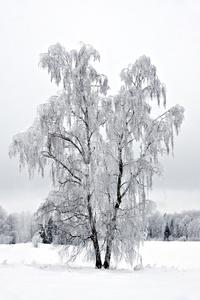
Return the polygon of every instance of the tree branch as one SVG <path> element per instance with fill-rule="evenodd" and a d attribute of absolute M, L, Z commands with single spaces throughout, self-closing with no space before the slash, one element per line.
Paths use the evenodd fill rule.
<path fill-rule="evenodd" d="M 44 157 L 53 159 L 54 161 L 58 163 L 65 169 L 66 169 L 71 176 L 76 179 L 80 182 L 81 182 L 81 179 L 75 175 L 73 173 L 67 166 L 58 159 L 51 153 L 47 151 L 43 151 L 42 154 Z"/>

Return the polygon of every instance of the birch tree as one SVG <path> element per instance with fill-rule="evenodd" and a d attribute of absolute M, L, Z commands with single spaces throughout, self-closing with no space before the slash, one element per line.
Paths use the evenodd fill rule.
<path fill-rule="evenodd" d="M 65 209 L 71 211 L 73 205 L 73 216 L 67 216 L 68 220 L 75 219 L 78 211 L 82 209 L 82 217 L 86 213 L 86 220 L 87 234 L 79 231 L 79 237 L 85 242 L 89 237 L 92 241 L 96 257 L 96 267 L 100 269 L 102 265 L 101 261 L 97 228 L 96 230 L 95 207 L 93 204 L 98 199 L 93 200 L 93 194 L 95 189 L 93 177 L 95 177 L 99 158 L 94 155 L 98 153 L 101 143 L 100 127 L 105 123 L 105 118 L 103 110 L 105 104 L 100 95 L 105 96 L 108 88 L 107 77 L 98 73 L 91 64 L 91 61 L 98 61 L 100 58 L 99 53 L 92 47 L 88 45 L 82 45 L 79 51 L 73 50 L 68 52 L 59 43 L 49 47 L 48 52 L 41 55 L 40 60 L 40 64 L 42 68 L 47 69 L 52 81 L 55 81 L 57 85 L 62 84 L 62 89 L 57 95 L 50 98 L 47 103 L 40 105 L 37 112 L 37 116 L 32 126 L 26 132 L 21 133 L 14 137 L 10 152 L 11 156 L 19 154 L 20 166 L 28 165 L 29 175 L 32 176 L 37 167 L 42 175 L 48 160 L 50 163 L 51 175 L 53 182 L 68 191 L 68 195 L 64 195 L 65 199 L 64 203 Z M 73 239 L 73 234 L 68 227 L 67 231 Z M 60 201 L 63 199 L 61 194 Z"/>
<path fill-rule="evenodd" d="M 50 166 L 52 180 L 57 188 L 51 192 L 38 211 L 40 218 L 47 221 L 51 216 L 66 239 L 66 243 L 73 245 L 77 252 L 86 247 L 88 252 L 93 252 L 95 256 L 95 267 L 100 268 L 110 268 L 111 254 L 117 259 L 125 258 L 129 263 L 133 262 L 137 248 L 144 237 L 146 218 L 150 205 L 147 195 L 152 186 L 152 179 L 154 174 L 161 174 L 162 168 L 159 162 L 160 155 L 173 151 L 174 139 L 174 132 L 178 134 L 183 118 L 184 108 L 177 106 L 165 111 L 159 116 L 153 118 L 151 114 L 151 101 L 156 101 L 159 106 L 162 100 L 165 109 L 166 103 L 166 92 L 165 87 L 158 78 L 155 66 L 152 65 L 150 59 L 144 56 L 140 58 L 121 72 L 121 78 L 124 83 L 116 96 L 107 98 L 108 82 L 107 77 L 98 73 L 90 63 L 100 60 L 99 53 L 91 46 L 82 44 L 79 51 L 73 50 L 68 52 L 59 44 L 49 47 L 48 53 L 41 54 L 40 63 L 43 69 L 47 69 L 52 81 L 63 87 L 56 96 L 52 96 L 46 103 L 39 106 L 36 119 L 31 127 L 26 132 L 15 135 L 10 150 L 10 156 L 19 155 L 20 167 L 28 166 L 30 178 L 37 169 L 43 175 L 45 166 Z M 106 253 L 102 264 L 102 253 Z"/>
<path fill-rule="evenodd" d="M 147 198 L 148 191 L 152 188 L 152 184 L 153 174 L 162 174 L 162 167 L 159 162 L 160 155 L 169 154 L 171 149 L 173 152 L 174 140 L 174 133 L 178 134 L 183 120 L 184 109 L 180 106 L 176 106 L 164 111 L 161 115 L 155 118 L 151 116 L 151 101 L 156 101 L 159 107 L 162 101 L 164 108 L 166 107 L 166 90 L 157 75 L 156 68 L 151 63 L 150 59 L 146 56 L 142 56 L 133 64 L 131 64 L 121 72 L 121 78 L 124 83 L 118 94 L 113 100 L 113 109 L 106 124 L 107 135 L 106 166 L 108 176 L 107 181 L 107 193 L 108 201 L 111 202 L 109 217 L 107 221 L 106 246 L 106 252 L 104 264 L 104 268 L 109 268 L 110 264 L 111 252 L 114 250 L 118 256 L 123 254 L 128 261 L 132 261 L 135 252 L 134 250 L 143 238 L 145 222 L 145 216 L 149 208 L 149 202 Z"/>

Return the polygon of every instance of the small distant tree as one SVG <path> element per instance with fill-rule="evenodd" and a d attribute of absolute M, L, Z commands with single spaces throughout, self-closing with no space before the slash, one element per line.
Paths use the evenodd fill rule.
<path fill-rule="evenodd" d="M 174 220 L 172 217 L 169 223 L 169 229 L 172 236 L 174 236 Z"/>
<path fill-rule="evenodd" d="M 53 222 L 52 217 L 51 217 L 48 222 L 47 231 L 47 235 L 49 243 L 51 244 L 53 240 L 53 236 L 54 226 Z"/>
<path fill-rule="evenodd" d="M 19 237 L 17 229 L 18 225 L 18 221 L 17 214 L 15 213 L 11 213 L 13 214 L 9 214 L 6 221 L 8 228 L 8 235 L 10 239 L 10 244 L 15 244 L 19 242 Z"/>
<path fill-rule="evenodd" d="M 156 211 L 156 212 L 152 214 L 147 218 L 148 230 L 148 234 L 147 238 L 150 239 L 162 240 L 163 238 L 165 226 L 165 222 L 164 218 L 160 212 Z"/>
<path fill-rule="evenodd" d="M 169 238 L 171 234 L 168 224 L 168 222 L 165 227 L 164 234 L 164 239 L 165 241 L 169 241 Z"/>
<path fill-rule="evenodd" d="M 180 223 L 181 221 L 181 217 L 179 216 L 180 217 L 176 217 L 174 223 L 174 237 L 177 239 L 181 238 L 182 236 Z"/>
<path fill-rule="evenodd" d="M 9 234 L 9 228 L 7 222 L 7 214 L 5 210 L 0 206 L 0 244 L 9 244 L 11 239 L 8 234 Z"/>
<path fill-rule="evenodd" d="M 192 220 L 188 226 L 188 232 L 189 240 L 198 241 L 200 241 L 200 217 L 198 217 L 193 220 Z"/>
<path fill-rule="evenodd" d="M 24 243 L 31 241 L 33 236 L 37 230 L 35 222 L 34 217 L 30 212 L 22 212 L 17 214 L 17 229 L 19 237 L 19 242 L 23 242 Z"/>
<path fill-rule="evenodd" d="M 18 243 L 19 238 L 18 237 L 18 232 L 16 231 L 11 231 L 10 233 L 9 231 L 10 243 L 10 244 L 14 244 Z"/>
<path fill-rule="evenodd" d="M 48 221 L 47 225 L 40 224 L 40 227 L 39 234 L 41 238 L 43 243 L 47 244 L 51 244 L 53 241 L 53 236 L 57 235 L 58 234 L 57 231 L 57 225 L 54 224 L 52 217 L 50 217 L 50 219 Z"/>
<path fill-rule="evenodd" d="M 47 103 L 40 105 L 37 112 L 37 116 L 32 126 L 25 132 L 14 137 L 10 150 L 10 157 L 19 154 L 20 167 L 28 166 L 29 176 L 32 176 L 37 169 L 43 174 L 48 162 L 51 172 L 51 179 L 58 188 L 51 192 L 38 211 L 41 218 L 46 220 L 50 217 L 61 228 L 69 244 L 80 250 L 86 248 L 88 253 L 94 253 L 96 268 L 110 268 L 111 252 L 118 259 L 125 257 L 131 264 L 136 250 L 144 236 L 146 228 L 146 216 L 152 203 L 147 199 L 148 192 L 152 185 L 153 174 L 162 174 L 162 168 L 159 162 L 160 155 L 173 151 L 174 139 L 174 132 L 178 134 L 183 118 L 184 109 L 178 105 L 166 111 L 166 90 L 157 75 L 156 67 L 152 65 L 150 59 L 145 56 L 140 57 L 135 63 L 122 70 L 121 77 L 123 84 L 118 94 L 113 97 L 107 97 L 108 81 L 106 76 L 98 73 L 92 65 L 92 61 L 98 61 L 100 57 L 98 52 L 91 46 L 82 44 L 79 51 L 74 50 L 67 52 L 63 46 L 57 44 L 49 47 L 48 52 L 41 55 L 40 65 L 47 70 L 51 78 L 57 85 L 62 84 L 62 89 L 57 95 L 50 98 Z M 154 99 L 159 106 L 162 100 L 164 112 L 156 117 L 151 116 L 151 104 Z M 106 253 L 102 263 L 102 251 Z"/>

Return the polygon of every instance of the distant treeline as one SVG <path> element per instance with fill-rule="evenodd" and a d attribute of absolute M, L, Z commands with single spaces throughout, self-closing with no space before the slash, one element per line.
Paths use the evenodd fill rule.
<path fill-rule="evenodd" d="M 200 241 L 200 210 L 196 211 L 195 209 L 190 211 L 184 211 L 181 213 L 165 214 L 163 215 L 158 211 L 148 217 L 147 238 L 149 240 L 166 240 L 171 241 L 175 240 L 184 241 Z"/>
<path fill-rule="evenodd" d="M 31 241 L 32 238 L 37 230 L 37 225 L 34 218 L 33 214 L 29 212 L 7 214 L 5 210 L 0 206 L 0 244 L 8 244 L 25 243 Z"/>
<path fill-rule="evenodd" d="M 67 244 L 68 242 L 65 236 L 65 229 L 55 224 L 51 218 L 47 219 L 45 224 L 40 224 L 35 215 L 29 212 L 7 214 L 5 210 L 0 205 L 0 244 L 12 244 L 29 242 L 33 240 L 37 242 L 47 243 L 49 244 L 53 242 L 59 244 Z M 193 210 L 189 211 L 183 211 L 182 213 L 164 214 L 164 215 L 157 211 L 147 217 L 147 228 L 146 232 L 147 240 L 161 240 L 171 241 L 175 240 L 184 241 L 200 241 L 200 211 Z"/>
<path fill-rule="evenodd" d="M 49 218 L 45 224 L 41 224 L 37 217 L 37 214 L 28 212 L 14 213 L 8 214 L 0 205 L 0 244 L 7 244 L 26 243 L 32 241 L 36 247 L 38 242 L 47 244 L 51 244 L 53 242 L 59 244 L 67 244 L 65 236 L 65 231 L 60 228 L 55 224 L 53 222 L 52 218 Z"/>

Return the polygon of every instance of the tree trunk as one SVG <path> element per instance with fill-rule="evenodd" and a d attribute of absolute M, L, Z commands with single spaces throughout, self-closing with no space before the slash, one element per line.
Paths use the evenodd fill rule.
<path fill-rule="evenodd" d="M 95 266 L 97 269 L 101 269 L 102 267 L 101 254 L 99 246 L 97 230 L 96 229 L 96 222 L 95 218 L 93 214 L 93 211 L 91 203 L 91 194 L 90 189 L 91 181 L 90 183 L 91 169 L 90 163 L 91 155 L 91 135 L 89 126 L 89 122 L 88 107 L 86 107 L 86 109 L 84 113 L 86 130 L 87 138 L 87 151 L 88 149 L 87 155 L 85 158 L 85 162 L 87 167 L 86 180 L 87 196 L 87 207 L 89 216 L 89 220 L 91 229 L 91 239 L 93 243 L 95 254 L 96 259 Z M 84 102 L 87 99 L 83 96 Z"/>
<path fill-rule="evenodd" d="M 89 194 L 88 193 L 87 200 L 88 201 L 87 206 L 89 215 L 89 219 L 91 228 L 91 237 L 93 244 L 94 247 L 96 260 L 95 265 L 96 268 L 101 269 L 102 267 L 101 254 L 99 246 L 98 237 L 96 228 L 95 219 L 93 216 L 92 209 L 91 205 L 90 200 L 91 195 Z"/>
<path fill-rule="evenodd" d="M 112 244 L 112 240 L 114 240 L 110 237 L 112 236 L 108 237 L 107 241 L 106 242 L 106 251 L 105 256 L 104 263 L 103 265 L 105 269 L 109 269 L 110 267 L 111 254 Z"/>
<path fill-rule="evenodd" d="M 96 259 L 95 264 L 95 268 L 100 269 L 102 268 L 101 254 L 100 252 L 98 240 L 96 234 L 95 235 L 93 238 L 93 243 L 95 251 L 95 255 Z"/>
<path fill-rule="evenodd" d="M 114 235 L 116 227 L 116 223 L 117 211 L 118 210 L 115 206 L 114 216 L 111 220 L 110 224 L 108 225 L 106 241 L 106 251 L 105 256 L 104 263 L 103 265 L 105 269 L 109 269 L 110 267 L 111 254 L 112 248 L 112 244 L 114 239 Z"/>
<path fill-rule="evenodd" d="M 111 220 L 109 225 L 108 225 L 106 241 L 106 250 L 104 263 L 103 265 L 105 269 L 109 269 L 110 267 L 111 253 L 112 249 L 112 245 L 116 228 L 117 219 L 117 215 L 122 199 L 121 190 L 121 184 L 123 172 L 123 164 L 121 156 L 122 154 L 122 150 L 119 149 L 119 172 L 117 186 L 117 198 L 116 203 L 114 209 L 114 214 Z"/>

